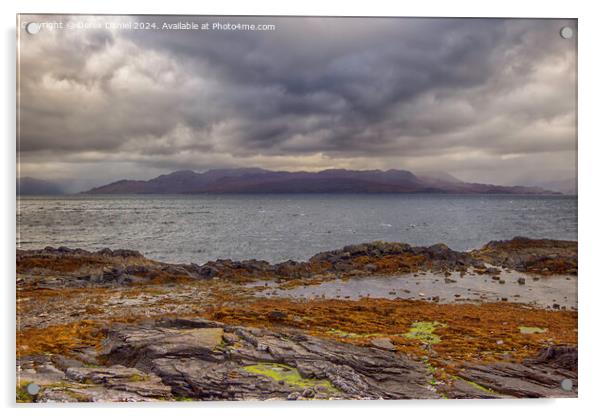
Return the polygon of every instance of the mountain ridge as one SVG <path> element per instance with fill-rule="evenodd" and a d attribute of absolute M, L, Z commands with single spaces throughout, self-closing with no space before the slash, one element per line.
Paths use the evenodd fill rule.
<path fill-rule="evenodd" d="M 508 186 L 463 182 L 449 175 L 436 175 L 438 177 L 418 176 L 409 171 L 396 169 L 382 170 L 363 170 L 329 169 L 316 172 L 300 171 L 293 172 L 283 171 L 273 171 L 257 168 L 239 168 L 235 169 L 214 169 L 201 173 L 190 170 L 179 170 L 147 180 L 130 180 L 124 179 L 87 190 L 83 194 L 188 194 L 207 193 L 211 194 L 246 193 L 421 193 L 512 194 L 536 194 L 550 195 L 559 193 L 538 187 L 520 186 Z"/>

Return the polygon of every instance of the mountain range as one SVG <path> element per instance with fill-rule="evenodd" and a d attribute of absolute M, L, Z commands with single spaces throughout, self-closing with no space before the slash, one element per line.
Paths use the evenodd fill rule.
<path fill-rule="evenodd" d="M 241 193 L 450 193 L 473 194 L 560 194 L 540 187 L 520 186 L 504 186 L 464 182 L 445 173 L 437 173 L 418 175 L 406 170 L 358 170 L 330 169 L 317 172 L 299 172 L 273 171 L 257 168 L 239 168 L 237 169 L 215 169 L 200 173 L 189 170 L 182 170 L 159 176 L 149 180 L 122 180 L 88 190 L 86 194 L 194 194 L 201 193 L 218 194 Z"/>

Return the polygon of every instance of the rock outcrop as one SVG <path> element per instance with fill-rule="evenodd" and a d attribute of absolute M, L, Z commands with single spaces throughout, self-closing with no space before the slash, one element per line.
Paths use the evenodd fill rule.
<path fill-rule="evenodd" d="M 576 397 L 577 391 L 577 348 L 568 346 L 551 346 L 541 350 L 539 355 L 535 358 L 526 360 L 522 363 L 512 363 L 504 362 L 489 364 L 466 364 L 459 373 L 462 381 L 468 380 L 472 387 L 476 387 L 489 396 L 528 398 L 555 397 Z M 460 398 L 467 392 L 460 389 L 449 392 L 455 398 Z M 566 379 L 570 388 L 564 389 L 562 384 Z"/>
<path fill-rule="evenodd" d="M 17 250 L 17 269 L 18 279 L 17 284 L 41 287 L 88 287 L 92 286 L 103 287 L 118 286 L 138 284 L 180 282 L 208 278 L 203 273 L 202 268 L 195 264 L 169 264 L 147 259 L 139 251 L 121 249 L 115 250 L 105 248 L 95 252 L 79 249 L 45 247 L 40 250 Z"/>
<path fill-rule="evenodd" d="M 110 330 L 102 352 L 107 364 L 120 364 L 130 366 L 159 376 L 164 384 L 171 386 L 174 395 L 204 400 L 285 399 L 297 392 L 299 397 L 380 399 L 435 398 L 439 396 L 429 387 L 427 370 L 423 364 L 393 352 L 377 348 L 367 348 L 309 336 L 298 332 L 277 332 L 260 329 L 221 325 L 215 322 L 195 319 L 191 320 L 165 320 L 145 325 L 126 325 Z"/>
<path fill-rule="evenodd" d="M 578 265 L 578 245 L 576 241 L 569 241 L 542 239 L 531 239 L 523 237 L 516 237 L 511 240 L 501 241 L 493 241 L 488 243 L 480 249 L 471 252 L 472 257 L 500 267 L 504 267 L 522 272 L 534 273 L 543 275 L 562 274 L 577 275 Z"/>
<path fill-rule="evenodd" d="M 538 240 L 517 237 L 512 240 L 490 242 L 480 249 L 469 253 L 455 251 L 443 244 L 421 247 L 402 243 L 376 242 L 346 246 L 341 249 L 319 253 L 305 262 L 288 261 L 276 264 L 258 260 L 233 261 L 227 260 L 210 261 L 200 266 L 196 264 L 169 264 L 146 259 L 138 251 L 102 249 L 96 252 L 62 247 L 57 249 L 50 247 L 40 250 L 17 250 L 17 271 L 19 275 L 18 284 L 27 284 L 42 287 L 74 287 L 130 285 L 134 284 L 180 282 L 188 280 L 223 279 L 235 282 L 245 282 L 270 279 L 281 280 L 305 279 L 317 277 L 325 279 L 341 277 L 400 274 L 427 271 L 446 273 L 452 271 L 465 272 L 471 268 L 479 274 L 499 274 L 500 270 L 488 264 L 519 271 L 545 275 L 556 274 L 577 274 L 577 243 L 568 241 Z"/>
<path fill-rule="evenodd" d="M 363 347 L 309 336 L 297 331 L 274 331 L 225 325 L 201 319 L 165 319 L 133 325 L 117 325 L 109 331 L 98 358 L 101 366 L 86 367 L 74 360 L 61 359 L 62 371 L 46 357 L 20 360 L 20 380 L 40 383 L 43 389 L 35 401 L 141 401 L 167 399 L 205 400 L 292 399 L 391 399 L 436 398 L 440 397 L 429 384 L 429 374 L 424 364 L 386 349 Z M 38 376 L 40 372 L 47 371 L 52 368 L 53 378 L 48 382 Z"/>
<path fill-rule="evenodd" d="M 550 397 L 575 397 L 577 393 L 577 348 L 568 346 L 553 346 L 543 349 L 538 356 L 520 363 L 501 362 L 489 364 L 464 363 L 451 383 L 435 390 L 431 373 L 423 360 L 414 360 L 396 351 L 386 339 L 376 339 L 372 346 L 360 346 L 310 336 L 292 329 L 279 331 L 228 325 L 199 318 L 191 319 L 166 318 L 137 324 L 120 324 L 110 329 L 97 358 L 100 365 L 87 365 L 77 360 L 60 356 L 35 356 L 18 359 L 20 384 L 35 382 L 41 386 L 41 392 L 31 399 L 40 402 L 95 401 L 214 400 L 387 399 Z M 563 380 L 570 380 L 570 390 L 561 389 Z"/>

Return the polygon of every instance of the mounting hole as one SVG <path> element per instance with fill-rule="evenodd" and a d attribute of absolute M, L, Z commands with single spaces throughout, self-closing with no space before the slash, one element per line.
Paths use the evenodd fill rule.
<path fill-rule="evenodd" d="M 560 36 L 564 39 L 571 39 L 573 36 L 573 30 L 571 27 L 567 26 L 563 27 L 562 27 L 560 31 Z"/>
<path fill-rule="evenodd" d="M 31 22 L 27 24 L 25 28 L 26 28 L 27 33 L 32 34 L 36 34 L 41 30 L 41 26 L 39 23 L 33 22 Z"/>
<path fill-rule="evenodd" d="M 32 395 L 36 395 L 38 394 L 40 390 L 40 386 L 35 383 L 29 383 L 26 388 L 28 394 Z"/>
<path fill-rule="evenodd" d="M 560 384 L 562 390 L 567 391 L 572 391 L 573 387 L 573 383 L 572 380 L 568 379 L 563 379 Z"/>

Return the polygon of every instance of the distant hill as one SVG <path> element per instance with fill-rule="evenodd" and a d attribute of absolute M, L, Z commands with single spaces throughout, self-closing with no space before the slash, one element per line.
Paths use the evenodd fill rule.
<path fill-rule="evenodd" d="M 575 195 L 578 193 L 577 184 L 578 186 L 577 178 L 571 178 L 573 179 L 568 179 L 542 183 L 541 186 L 554 191 L 560 192 L 564 194 L 571 195 Z"/>
<path fill-rule="evenodd" d="M 30 177 L 23 177 L 17 179 L 17 195 L 27 196 L 38 195 L 61 195 L 65 193 L 61 185 L 51 182 L 44 180 L 34 178 Z"/>
<path fill-rule="evenodd" d="M 456 183 L 462 183 L 462 181 L 455 177 L 445 172 L 439 171 L 429 171 L 425 172 L 421 172 L 417 175 L 421 179 L 425 181 L 429 181 L 433 183 L 439 182 Z"/>
<path fill-rule="evenodd" d="M 456 193 L 513 194 L 553 194 L 558 193 L 536 187 L 514 186 L 501 186 L 463 182 L 450 176 L 440 175 L 436 178 L 415 176 L 412 172 L 401 170 L 365 170 L 361 171 L 338 169 L 331 169 L 318 172 L 296 172 L 272 171 L 256 168 L 243 168 L 239 169 L 216 169 L 201 173 L 188 170 L 178 171 L 148 180 L 122 180 L 92 189 L 84 193 L 93 194 L 188 194 L 205 193 L 216 194 L 239 193 Z"/>

